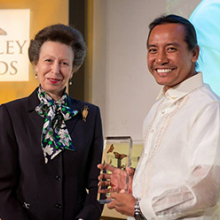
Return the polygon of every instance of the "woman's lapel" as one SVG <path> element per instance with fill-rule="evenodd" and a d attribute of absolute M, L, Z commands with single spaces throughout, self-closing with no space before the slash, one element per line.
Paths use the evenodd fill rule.
<path fill-rule="evenodd" d="M 35 111 L 36 105 L 37 107 L 40 103 L 39 100 L 37 96 L 37 91 L 38 87 L 28 98 L 27 103 L 27 112 L 28 116 L 30 119 L 34 124 L 38 130 L 38 131 L 42 132 L 42 128 L 43 128 L 44 121 L 43 117 L 42 117 Z"/>
<path fill-rule="evenodd" d="M 68 100 L 68 105 L 72 110 L 76 110 L 78 111 L 77 115 L 76 115 L 69 120 L 65 122 L 68 130 L 70 134 L 72 133 L 74 128 L 75 128 L 77 122 L 82 116 L 81 117 L 81 112 L 80 105 L 81 101 L 76 100 L 72 99 L 68 96 L 67 98 Z"/>

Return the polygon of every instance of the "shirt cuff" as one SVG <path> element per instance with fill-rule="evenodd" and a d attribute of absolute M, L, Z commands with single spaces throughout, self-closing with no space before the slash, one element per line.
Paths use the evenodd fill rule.
<path fill-rule="evenodd" d="M 140 200 L 139 203 L 140 209 L 145 218 L 149 220 L 153 220 L 156 219 L 157 216 L 156 216 L 154 211 L 152 205 L 151 199 L 147 198 L 144 198 Z"/>

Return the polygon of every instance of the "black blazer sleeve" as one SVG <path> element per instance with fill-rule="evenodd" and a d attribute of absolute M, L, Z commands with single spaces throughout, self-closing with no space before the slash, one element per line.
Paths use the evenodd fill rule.
<path fill-rule="evenodd" d="M 1 105 L 0 108 L 0 217 L 4 220 L 16 220 L 14 219 L 30 220 L 26 212 L 21 203 L 17 200 L 16 193 L 16 189 L 19 183 L 19 165 L 17 156 L 19 153 L 14 131 L 13 127 L 13 123 L 11 119 L 8 111 L 5 105 Z"/>
<path fill-rule="evenodd" d="M 100 112 L 98 107 L 96 107 L 95 126 L 96 127 L 92 128 L 88 127 L 87 129 L 94 129 L 94 133 L 92 143 L 92 145 L 88 154 L 87 161 L 84 172 L 84 175 L 87 175 L 86 182 L 85 184 L 88 191 L 83 209 L 81 211 L 75 219 L 76 220 L 80 218 L 84 219 L 85 220 L 91 220 L 91 216 L 93 220 L 99 220 L 102 212 L 103 206 L 99 204 L 97 200 L 98 182 L 99 169 L 97 167 L 97 163 L 98 165 L 101 161 L 103 148 L 103 141 L 102 128 Z"/>

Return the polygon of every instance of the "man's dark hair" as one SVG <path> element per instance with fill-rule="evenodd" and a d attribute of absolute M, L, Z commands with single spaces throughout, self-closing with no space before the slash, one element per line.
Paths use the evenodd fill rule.
<path fill-rule="evenodd" d="M 191 52 L 197 45 L 197 39 L 196 32 L 194 27 L 190 21 L 182 17 L 177 15 L 172 14 L 170 15 L 163 15 L 155 19 L 149 26 L 150 31 L 149 32 L 147 42 L 147 47 L 149 42 L 149 37 L 151 33 L 151 32 L 155 26 L 165 24 L 173 23 L 182 24 L 185 28 L 185 42 L 187 43 L 188 47 L 188 48 Z"/>

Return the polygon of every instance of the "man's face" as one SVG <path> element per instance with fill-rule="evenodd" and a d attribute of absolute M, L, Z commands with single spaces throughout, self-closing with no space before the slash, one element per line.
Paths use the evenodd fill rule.
<path fill-rule="evenodd" d="M 165 91 L 170 88 L 180 83 L 195 74 L 195 62 L 197 61 L 199 53 L 199 49 L 197 46 L 193 51 L 189 51 L 188 46 L 184 39 L 185 37 L 185 29 L 183 25 L 174 23 L 169 24 L 163 24 L 155 26 L 151 32 L 149 37 L 148 46 L 148 57 L 147 55 L 148 68 L 151 73 L 154 77 L 157 83 L 164 86 Z"/>

